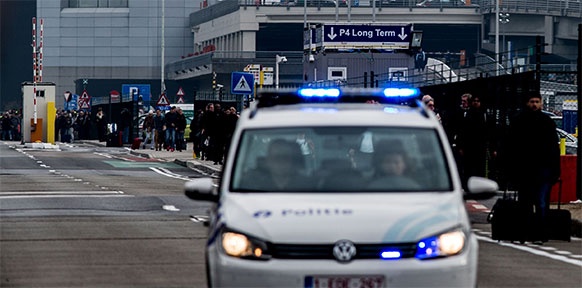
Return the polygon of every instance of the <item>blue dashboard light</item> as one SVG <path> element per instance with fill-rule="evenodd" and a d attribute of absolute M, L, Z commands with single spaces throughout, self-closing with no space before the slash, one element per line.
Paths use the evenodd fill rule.
<path fill-rule="evenodd" d="M 413 97 L 419 94 L 419 90 L 416 88 L 388 88 L 384 89 L 384 95 L 387 97 Z"/>
<path fill-rule="evenodd" d="M 381 258 L 384 259 L 397 259 L 401 258 L 401 252 L 399 251 L 387 250 L 389 251 L 382 251 L 381 254 Z"/>
<path fill-rule="evenodd" d="M 299 95 L 305 97 L 339 97 L 340 93 L 340 90 L 336 88 L 331 88 L 327 89 L 323 88 L 303 88 L 305 89 L 300 89 L 298 92 Z"/>

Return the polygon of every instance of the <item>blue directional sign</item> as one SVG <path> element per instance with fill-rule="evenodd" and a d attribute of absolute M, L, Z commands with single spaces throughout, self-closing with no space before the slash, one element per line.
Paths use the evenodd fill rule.
<path fill-rule="evenodd" d="M 135 101 L 138 102 L 145 102 L 149 103 L 150 99 L 150 84 L 122 84 L 122 92 L 123 102 Z"/>
<path fill-rule="evenodd" d="M 251 73 L 237 72 L 233 72 L 231 78 L 231 94 L 254 94 L 254 75 Z"/>
<path fill-rule="evenodd" d="M 69 110 L 77 110 L 79 109 L 78 105 L 78 101 L 79 95 L 75 94 L 71 94 L 71 98 L 69 102 L 64 101 L 64 110 L 68 111 Z"/>
<path fill-rule="evenodd" d="M 394 25 L 378 25 L 346 24 L 341 25 L 333 24 L 325 24 L 323 31 L 323 46 L 327 49 L 351 49 L 366 48 L 371 49 L 409 49 L 409 47 L 412 31 L 412 24 Z"/>

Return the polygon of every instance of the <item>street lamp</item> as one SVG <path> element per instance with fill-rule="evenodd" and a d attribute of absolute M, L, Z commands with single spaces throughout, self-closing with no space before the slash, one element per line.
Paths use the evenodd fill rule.
<path fill-rule="evenodd" d="M 275 88 L 278 89 L 279 87 L 279 63 L 285 63 L 287 62 L 287 58 L 285 56 L 281 56 L 277 54 L 276 57 L 276 64 L 275 69 L 276 67 L 275 76 Z"/>
<path fill-rule="evenodd" d="M 499 23 L 501 24 L 506 24 L 510 22 L 510 18 L 509 20 L 510 14 L 506 12 L 499 12 Z M 505 43 L 505 27 L 502 32 L 502 38 L 503 36 L 502 42 L 503 40 L 502 52 L 504 56 L 506 52 Z M 503 56 L 502 58 L 502 62 L 504 62 L 503 60 Z M 504 28 L 505 25 L 503 25 Z"/>

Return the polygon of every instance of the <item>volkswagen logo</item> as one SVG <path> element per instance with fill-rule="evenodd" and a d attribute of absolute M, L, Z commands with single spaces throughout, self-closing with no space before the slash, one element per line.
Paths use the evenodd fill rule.
<path fill-rule="evenodd" d="M 352 259 L 356 254 L 356 248 L 354 244 L 350 241 L 348 240 L 340 240 L 334 245 L 333 252 L 334 257 L 340 262 L 348 262 L 352 260 Z"/>

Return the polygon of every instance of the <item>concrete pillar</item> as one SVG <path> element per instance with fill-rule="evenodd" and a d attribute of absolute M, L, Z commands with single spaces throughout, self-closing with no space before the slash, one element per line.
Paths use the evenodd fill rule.
<path fill-rule="evenodd" d="M 544 50 L 541 50 L 547 53 L 553 53 L 554 35 L 554 17 L 552 16 L 545 16 L 544 21 L 545 21 L 544 28 L 544 43 L 547 43 L 548 45 L 544 47 Z"/>

